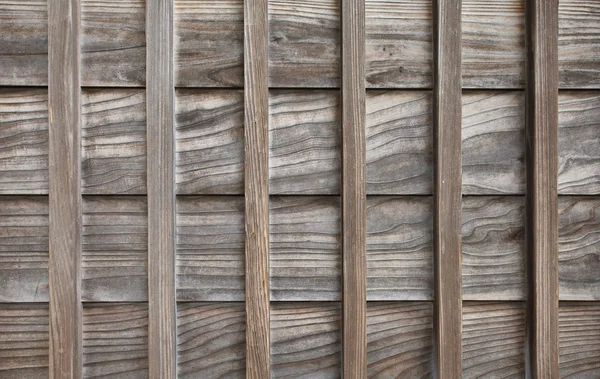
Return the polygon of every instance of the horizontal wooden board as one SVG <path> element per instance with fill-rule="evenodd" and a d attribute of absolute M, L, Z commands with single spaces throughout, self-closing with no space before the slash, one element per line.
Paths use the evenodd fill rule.
<path fill-rule="evenodd" d="M 81 0 L 81 82 L 83 86 L 145 86 L 146 47 L 145 22 L 145 0 Z"/>
<path fill-rule="evenodd" d="M 178 305 L 177 318 L 177 349 L 178 379 L 195 379 L 199 378 L 208 379 L 226 378 L 239 379 L 245 378 L 246 368 L 246 322 L 245 307 L 243 303 L 182 303 Z"/>
<path fill-rule="evenodd" d="M 223 197 L 215 196 L 180 197 L 177 202 L 176 279 L 177 297 L 178 301 L 243 301 L 245 297 L 244 274 L 244 244 L 245 240 L 244 223 L 244 198 L 231 196 Z"/>
<path fill-rule="evenodd" d="M 600 377 L 600 303 L 593 303 L 561 302 L 559 309 L 559 369 L 561 378 L 578 379 L 591 379 Z"/>
<path fill-rule="evenodd" d="M 243 92 L 238 90 L 178 90 L 176 94 L 176 178 L 178 194 L 244 194 L 244 105 Z"/>
<path fill-rule="evenodd" d="M 431 194 L 433 182 L 433 156 L 432 95 L 430 91 L 368 91 L 366 99 L 366 182 L 367 194 Z"/>
<path fill-rule="evenodd" d="M 559 197 L 558 207 L 559 215 L 558 223 L 559 227 L 558 231 L 559 257 L 559 296 L 561 300 L 600 300 L 600 197 L 569 197 Z"/>
<path fill-rule="evenodd" d="M 526 186 L 525 171 L 525 110 L 524 93 L 520 91 L 511 92 L 489 91 L 464 91 L 462 99 L 462 190 L 464 195 L 524 194 Z"/>
<path fill-rule="evenodd" d="M 0 302 L 49 302 L 48 283 L 48 263 L 49 259 L 48 234 L 48 198 L 44 196 L 29 197 L 13 196 L 0 196 Z"/>
<path fill-rule="evenodd" d="M 270 322 L 271 340 L 271 378 L 320 378 L 324 379 L 341 377 L 341 312 L 339 304 L 335 303 L 276 303 L 271 306 Z"/>
<path fill-rule="evenodd" d="M 433 202 L 431 197 L 408 197 L 372 196 L 367 199 L 367 297 L 368 301 L 381 300 L 433 300 Z"/>
<path fill-rule="evenodd" d="M 270 194 L 339 194 L 341 177 L 341 137 L 340 100 L 338 91 L 324 91 L 272 90 L 269 96 L 269 158 Z"/>
<path fill-rule="evenodd" d="M 48 13 L 46 0 L 0 0 L 0 38 L 0 86 L 43 86 L 48 84 Z"/>
<path fill-rule="evenodd" d="M 526 319 L 525 304 L 521 302 L 508 302 L 504 303 L 494 302 L 487 303 L 473 302 L 465 302 L 463 306 L 462 344 L 463 348 L 463 379 L 488 377 L 493 378 L 526 378 Z"/>
<path fill-rule="evenodd" d="M 462 220 L 463 300 L 524 300 L 527 295 L 526 271 L 527 261 L 525 242 L 525 206 L 524 197 L 463 197 Z"/>
<path fill-rule="evenodd" d="M 398 378 L 430 378 L 434 376 L 433 353 L 433 305 L 429 302 L 374 302 L 367 305 L 367 344 L 368 378 L 375 379 Z"/>
<path fill-rule="evenodd" d="M 146 99 L 144 90 L 130 89 L 84 89 L 82 93 L 82 194 L 146 194 Z"/>
<path fill-rule="evenodd" d="M 559 95 L 558 134 L 558 152 L 559 156 L 558 179 L 558 190 L 560 194 L 600 195 L 600 91 L 561 91 Z M 600 51 L 596 57 L 600 57 Z M 600 12 L 598 18 L 600 23 Z"/>
<path fill-rule="evenodd" d="M 0 194 L 48 194 L 48 98 L 46 89 L 35 89 L 1 88 L 0 93 Z"/>
<path fill-rule="evenodd" d="M 598 26 L 600 19 L 600 3 L 594 0 L 560 0 L 558 13 L 559 19 L 558 52 L 559 76 L 559 88 L 600 88 L 600 61 L 598 57 L 600 53 L 600 30 Z"/>
<path fill-rule="evenodd" d="M 147 292 L 147 267 L 148 253 L 147 208 L 146 198 L 139 196 L 120 197 L 116 196 L 104 197 L 86 195 L 83 199 L 82 262 L 82 301 L 146 301 L 148 297 Z"/>
<path fill-rule="evenodd" d="M 117 304 L 86 304 L 83 309 L 83 378 L 132 378 L 141 379 L 148 378 L 148 304 Z"/>

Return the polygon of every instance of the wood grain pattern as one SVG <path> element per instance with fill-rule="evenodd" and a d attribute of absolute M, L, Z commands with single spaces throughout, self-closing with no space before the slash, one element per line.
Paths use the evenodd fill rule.
<path fill-rule="evenodd" d="M 435 359 L 438 377 L 441 379 L 461 377 L 461 357 L 462 271 L 461 242 L 460 234 L 461 226 L 461 109 L 461 0 L 434 0 L 433 7 L 434 33 L 434 84 L 433 99 L 434 161 L 434 303 Z"/>
<path fill-rule="evenodd" d="M 243 92 L 236 90 L 177 90 L 176 96 L 176 177 L 178 194 L 244 194 L 244 108 Z"/>
<path fill-rule="evenodd" d="M 48 84 L 48 0 L 1 0 L 0 5 L 0 34 L 2 38 L 0 42 L 0 85 L 5 86 L 43 86 Z"/>
<path fill-rule="evenodd" d="M 590 303 L 566 302 L 560 304 L 559 313 L 559 338 L 560 357 L 559 370 L 560 378 L 581 379 L 591 379 L 600 377 L 600 304 L 596 303 Z"/>
<path fill-rule="evenodd" d="M 594 0 L 559 0 L 558 11 L 559 24 L 558 35 L 558 56 L 559 84 L 560 88 L 600 88 L 600 61 L 598 57 L 600 50 L 600 31 L 597 26 L 600 19 L 600 4 Z"/>
<path fill-rule="evenodd" d="M 600 194 L 600 93 L 592 91 L 563 91 L 559 92 L 558 115 L 558 194 L 578 194 L 585 195 Z"/>
<path fill-rule="evenodd" d="M 148 281 L 147 270 L 148 262 L 147 203 L 144 197 L 131 196 L 123 197 L 113 196 L 109 197 L 93 196 L 86 196 L 83 201 L 82 262 L 82 301 L 100 301 L 104 302 L 127 301 L 148 301 Z"/>
<path fill-rule="evenodd" d="M 145 94 L 143 90 L 123 89 L 111 90 L 85 89 L 82 94 L 82 190 L 84 194 L 146 194 L 146 121 Z"/>
<path fill-rule="evenodd" d="M 527 295 L 526 271 L 527 261 L 525 242 L 525 206 L 523 197 L 463 197 L 462 214 L 463 300 L 525 300 Z"/>
<path fill-rule="evenodd" d="M 525 45 L 525 0 L 463 0 L 462 5 L 462 84 L 464 88 L 524 88 L 526 68 L 525 61 L 526 56 Z"/>
<path fill-rule="evenodd" d="M 340 87 L 340 0 L 269 0 L 269 86 L 274 87 Z"/>
<path fill-rule="evenodd" d="M 366 23 L 366 83 L 369 88 L 432 88 L 433 84 L 432 31 L 432 2 L 427 0 L 365 0 Z"/>
<path fill-rule="evenodd" d="M 559 197 L 558 208 L 559 286 L 559 292 L 560 300 L 600 300 L 600 197 Z"/>
<path fill-rule="evenodd" d="M 270 194 L 339 194 L 341 178 L 341 134 L 339 93 L 331 91 L 323 91 L 271 90 L 269 101 L 269 136 L 270 152 L 269 156 Z"/>
<path fill-rule="evenodd" d="M 30 89 L 2 88 L 0 92 L 0 194 L 48 194 L 48 102 L 47 89 Z"/>
<path fill-rule="evenodd" d="M 82 86 L 144 86 L 145 82 L 146 51 L 145 46 L 146 41 L 145 30 L 145 16 L 146 8 L 144 0 L 81 0 L 82 17 L 81 21 L 82 35 L 81 47 L 82 55 Z"/>
<path fill-rule="evenodd" d="M 270 233 L 271 301 L 329 301 L 341 299 L 341 240 L 340 233 L 341 225 L 340 202 L 338 197 L 322 197 L 270 196 Z"/>
<path fill-rule="evenodd" d="M 485 377 L 490 378 L 526 378 L 526 317 L 525 304 L 520 302 L 465 302 L 463 309 L 463 357 L 462 361 L 463 367 L 462 378 L 468 379 Z"/>
<path fill-rule="evenodd" d="M 274 303 L 271 310 L 271 330 L 272 378 L 340 378 L 341 358 L 341 326 L 340 307 L 338 303 Z"/>
<path fill-rule="evenodd" d="M 178 311 L 178 379 L 208 379 L 225 378 L 240 379 L 245 378 L 246 331 L 245 314 L 245 306 L 241 303 L 179 303 Z"/>
<path fill-rule="evenodd" d="M 128 304 L 117 303 L 113 304 L 86 304 L 83 309 L 83 378 L 134 378 L 139 379 L 148 378 L 148 309 L 146 304 Z"/>
<path fill-rule="evenodd" d="M 177 301 L 244 301 L 244 278 L 245 274 L 244 255 L 244 197 L 228 197 L 213 196 L 197 197 L 179 197 L 177 204 Z"/>
<path fill-rule="evenodd" d="M 366 99 L 366 185 L 368 194 L 431 194 L 433 185 L 433 158 L 432 154 L 433 146 L 432 96 L 430 91 L 368 91 Z"/>
<path fill-rule="evenodd" d="M 7 379 L 44 379 L 49 377 L 49 337 L 48 326 L 49 322 L 48 305 L 38 304 L 0 304 L 0 377 Z"/>
<path fill-rule="evenodd" d="M 49 259 L 48 222 L 48 197 L 34 197 L 0 196 L 0 302 L 48 302 L 49 298 L 48 289 L 48 263 Z"/>
<path fill-rule="evenodd" d="M 525 105 L 523 92 L 475 91 L 468 91 L 463 93 L 462 144 L 462 160 L 463 180 L 462 189 L 464 195 L 516 194 L 524 194 L 526 187 L 525 158 Z"/>
<path fill-rule="evenodd" d="M 175 0 L 175 82 L 178 87 L 243 87 L 243 0 Z"/>
<path fill-rule="evenodd" d="M 367 297 L 368 301 L 379 300 L 433 300 L 433 206 L 431 197 L 393 197 L 368 197 L 367 204 Z"/>
<path fill-rule="evenodd" d="M 398 378 L 431 378 L 434 372 L 433 353 L 433 310 L 432 303 L 410 302 L 380 302 L 368 304 L 367 311 L 368 351 L 368 378 L 375 379 Z"/>

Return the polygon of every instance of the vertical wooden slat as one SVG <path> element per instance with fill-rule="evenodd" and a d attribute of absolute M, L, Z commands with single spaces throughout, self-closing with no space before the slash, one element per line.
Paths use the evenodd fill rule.
<path fill-rule="evenodd" d="M 81 221 L 82 217 L 80 154 L 81 107 L 80 100 L 80 0 L 48 0 L 49 32 L 48 36 L 49 56 L 48 86 L 49 96 L 49 231 L 50 352 L 49 369 L 50 378 L 61 379 L 82 378 L 82 320 L 80 267 L 81 263 Z"/>
<path fill-rule="evenodd" d="M 173 17 L 174 7 L 173 0 L 155 0 L 147 2 L 146 25 L 147 54 L 147 178 L 148 214 L 148 247 L 149 349 L 148 353 L 149 377 L 153 379 L 174 379 L 176 375 L 176 310 L 174 269 L 175 255 L 175 188 L 174 165 L 174 85 L 173 52 Z"/>
<path fill-rule="evenodd" d="M 436 332 L 435 345 L 435 359 L 439 378 L 458 378 L 462 376 L 461 359 L 462 282 L 461 227 L 461 183 L 462 179 L 461 154 L 461 0 L 435 0 L 434 7 L 434 136 L 435 171 L 434 192 L 435 211 L 434 216 L 434 257 L 435 305 L 434 328 Z"/>
<path fill-rule="evenodd" d="M 558 216 L 557 179 L 558 91 L 558 0 L 530 0 L 527 5 L 528 51 L 526 126 L 527 139 L 526 152 L 528 185 L 527 198 L 527 242 L 529 257 L 529 277 L 530 283 L 529 310 L 530 366 L 533 378 L 558 378 Z"/>
<path fill-rule="evenodd" d="M 245 107 L 245 228 L 246 236 L 245 249 L 246 317 L 247 323 L 246 328 L 246 377 L 254 379 L 270 378 L 270 337 L 269 326 L 270 322 L 269 275 L 269 202 L 268 141 L 268 0 L 244 0 L 244 85 Z"/>
<path fill-rule="evenodd" d="M 366 378 L 367 373 L 366 300 L 366 188 L 365 87 L 365 0 L 342 0 L 342 159 L 342 194 L 343 268 L 343 374 L 345 378 Z"/>

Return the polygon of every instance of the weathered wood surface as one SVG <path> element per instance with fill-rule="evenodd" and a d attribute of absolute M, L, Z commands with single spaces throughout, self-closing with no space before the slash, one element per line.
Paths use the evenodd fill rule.
<path fill-rule="evenodd" d="M 368 353 L 368 378 L 376 379 L 397 378 L 428 378 L 433 377 L 434 370 L 433 355 L 433 308 L 431 303 L 409 302 L 375 302 L 368 304 L 367 311 Z"/>
<path fill-rule="evenodd" d="M 559 95 L 558 114 L 558 193 L 563 194 L 600 195 L 600 92 L 592 91 L 561 91 Z M 600 23 L 600 13 L 598 19 Z"/>
<path fill-rule="evenodd" d="M 31 89 L 1 88 L 0 93 L 0 194 L 48 194 L 48 120 L 47 89 Z"/>
<path fill-rule="evenodd" d="M 368 197 L 367 202 L 367 296 L 368 301 L 379 300 L 383 301 L 396 300 L 433 300 L 433 203 L 431 197 L 385 197 Z"/>
<path fill-rule="evenodd" d="M 559 314 L 559 346 L 560 352 L 559 373 L 561 378 L 578 379 L 590 379 L 600 377 L 600 304 L 587 302 L 585 303 L 569 302 L 560 303 Z"/>
<path fill-rule="evenodd" d="M 176 96 L 176 177 L 178 194 L 244 194 L 244 107 L 243 92 L 238 90 L 177 90 Z"/>
<path fill-rule="evenodd" d="M 81 80 L 83 86 L 109 86 L 113 87 L 126 86 L 145 86 L 146 46 L 145 20 L 146 8 L 144 0 L 81 0 L 81 22 L 82 36 L 81 47 L 82 75 Z"/>
<path fill-rule="evenodd" d="M 148 378 L 148 309 L 147 304 L 125 304 L 121 303 L 107 304 L 86 304 L 83 309 L 83 377 L 88 378 L 132 378 L 141 379 Z"/>
<path fill-rule="evenodd" d="M 32 197 L 0 196 L 0 302 L 48 302 L 49 298 L 48 287 L 48 264 L 49 260 L 48 233 L 48 197 Z"/>
<path fill-rule="evenodd" d="M 600 32 L 598 25 L 600 18 L 600 3 L 594 0 L 560 0 L 558 7 L 559 26 L 558 33 L 558 56 L 559 84 L 560 88 L 600 88 L 600 61 L 598 57 L 600 50 Z"/>
<path fill-rule="evenodd" d="M 523 197 L 477 197 L 463 197 L 462 219 L 463 300 L 525 300 L 527 295 L 527 285 L 526 281 L 527 261 L 525 242 L 525 206 Z"/>
<path fill-rule="evenodd" d="M 48 0 L 0 0 L 0 7 L 0 56 L 0 86 L 43 86 L 48 84 Z"/>
<path fill-rule="evenodd" d="M 338 303 L 274 303 L 271 309 L 271 350 L 272 378 L 341 378 L 341 324 L 340 307 Z"/>
<path fill-rule="evenodd" d="M 243 87 L 243 0 L 175 0 L 175 85 L 181 87 Z"/>
<path fill-rule="evenodd" d="M 463 371 L 461 377 L 466 379 L 487 377 L 492 378 L 526 378 L 526 319 L 525 304 L 521 302 L 465 302 L 463 309 Z"/>
<path fill-rule="evenodd" d="M 308 91 L 274 90 L 270 92 L 269 107 L 270 116 L 269 121 L 269 163 L 270 185 L 269 190 L 271 194 L 339 194 L 341 178 L 341 130 L 339 93 L 335 91 L 324 91 L 320 90 Z"/>
<path fill-rule="evenodd" d="M 245 268 L 244 261 L 244 198 L 231 196 L 223 197 L 211 196 L 197 197 L 179 197 L 177 204 L 177 301 L 243 301 L 245 296 L 244 289 Z"/>
<path fill-rule="evenodd" d="M 462 157 L 463 182 L 462 187 L 463 194 L 468 195 L 515 194 L 524 194 L 526 187 L 525 160 L 525 107 L 524 96 L 522 92 L 477 91 L 468 91 L 463 94 Z"/>
<path fill-rule="evenodd" d="M 48 304 L 0 304 L 0 377 L 8 379 L 44 379 L 49 377 L 49 336 L 48 327 L 49 321 Z"/>
<path fill-rule="evenodd" d="M 366 83 L 369 88 L 433 88 L 432 31 L 432 2 L 428 0 L 366 0 L 365 4 L 366 14 Z"/>
<path fill-rule="evenodd" d="M 82 193 L 87 194 L 146 194 L 146 171 L 146 116 L 145 91 L 135 89 L 87 89 L 82 92 Z"/>
<path fill-rule="evenodd" d="M 178 379 L 195 379 L 199 378 L 208 379 L 226 378 L 239 379 L 245 378 L 246 368 L 245 362 L 246 346 L 246 336 L 245 307 L 243 303 L 179 303 L 177 314 L 177 329 Z"/>
<path fill-rule="evenodd" d="M 130 196 L 124 197 L 112 196 L 108 197 L 96 196 L 86 196 L 83 200 L 82 263 L 82 301 L 108 302 L 125 301 L 148 301 L 148 282 L 147 269 L 148 247 L 147 220 L 147 203 L 145 197 Z"/>
<path fill-rule="evenodd" d="M 559 295 L 561 300 L 600 300 L 600 197 L 568 197 L 560 197 L 558 203 L 558 210 L 559 214 L 558 223 L 559 269 Z"/>
<path fill-rule="evenodd" d="M 433 185 L 433 141 L 432 96 L 430 91 L 368 91 L 366 99 L 366 184 L 368 194 L 431 194 Z"/>

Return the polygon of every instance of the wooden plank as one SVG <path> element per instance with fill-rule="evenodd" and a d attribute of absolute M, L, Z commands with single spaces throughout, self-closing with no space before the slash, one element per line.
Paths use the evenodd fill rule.
<path fill-rule="evenodd" d="M 530 360 L 531 375 L 535 378 L 558 378 L 558 220 L 557 197 L 557 161 L 558 107 L 558 0 L 534 0 L 527 3 L 527 33 L 528 65 L 526 97 L 526 140 L 527 184 L 528 190 L 526 202 L 527 206 L 526 232 L 529 261 L 529 310 L 530 328 L 529 332 Z"/>
<path fill-rule="evenodd" d="M 461 181 L 462 177 L 461 158 L 461 0 L 435 0 L 433 9 L 434 29 L 434 94 L 433 98 L 434 144 L 434 305 L 435 359 L 437 366 L 437 374 L 440 379 L 461 377 L 461 369 L 462 260 L 461 253 Z"/>
<path fill-rule="evenodd" d="M 50 378 L 79 379 L 82 375 L 81 264 L 81 230 L 82 218 L 80 146 L 81 120 L 80 57 L 80 0 L 49 0 L 48 5 L 48 55 L 49 163 L 49 286 Z"/>
<path fill-rule="evenodd" d="M 150 378 L 176 379 L 176 305 L 175 282 L 175 221 L 176 215 L 175 192 L 174 83 L 173 44 L 173 0 L 160 0 L 147 2 L 146 24 L 147 62 L 146 95 L 148 159 L 147 163 L 148 239 L 148 267 L 149 335 L 148 357 Z"/>
<path fill-rule="evenodd" d="M 561 378 L 600 378 L 600 304 L 588 302 L 584 303 L 574 302 L 561 302 L 559 312 L 559 334 L 560 338 L 559 342 L 560 354 L 559 373 Z"/>
<path fill-rule="evenodd" d="M 147 304 L 125 304 L 121 303 L 105 304 L 86 304 L 83 309 L 83 373 L 85 378 L 104 378 L 108 377 L 135 378 L 143 379 L 148 377 L 148 309 Z"/>
<path fill-rule="evenodd" d="M 244 90 L 245 196 L 245 229 L 246 239 L 245 243 L 246 333 L 246 378 L 251 379 L 270 378 L 270 357 L 269 310 L 270 306 L 269 273 L 269 200 L 268 163 L 268 43 L 269 36 L 268 13 L 268 0 L 246 0 L 244 4 Z"/>

